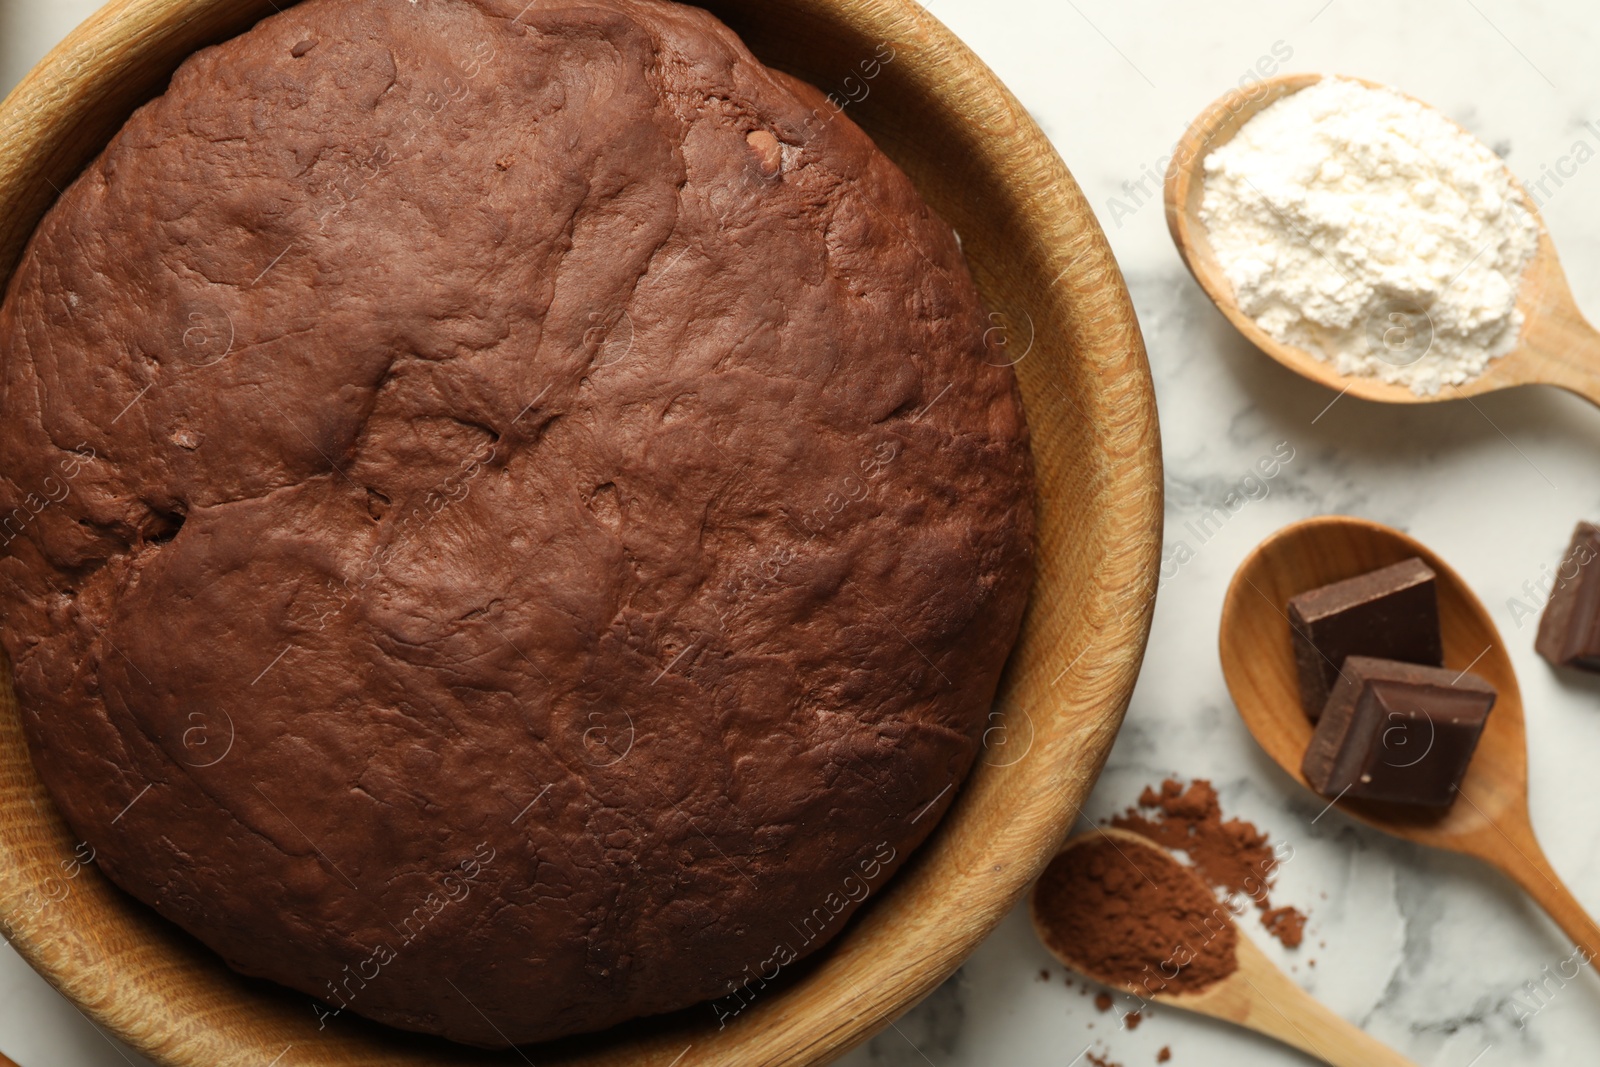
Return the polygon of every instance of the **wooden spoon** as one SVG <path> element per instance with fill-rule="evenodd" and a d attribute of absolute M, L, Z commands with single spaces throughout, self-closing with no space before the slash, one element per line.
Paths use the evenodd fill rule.
<path fill-rule="evenodd" d="M 1038 882 L 1030 896 L 1030 910 L 1036 934 L 1047 949 L 1064 966 L 1113 989 L 1120 989 L 1140 999 L 1187 1010 L 1233 1023 L 1281 1041 L 1336 1067 L 1415 1067 L 1412 1063 L 1317 1002 L 1278 968 L 1246 936 L 1238 935 L 1235 949 L 1236 971 L 1197 991 L 1176 994 L 1152 990 L 1142 983 L 1120 981 L 1074 958 L 1072 945 L 1060 943 L 1047 919 L 1040 915 Z M 1109 840 L 1131 867 L 1148 877 L 1154 864 L 1170 864 L 1182 878 L 1191 879 L 1198 899 L 1212 899 L 1212 890 L 1163 848 L 1138 835 L 1115 829 L 1100 829 L 1074 837 L 1063 846 L 1060 856 L 1077 848 Z M 1231 927 L 1233 918 L 1225 906 L 1218 905 L 1215 916 Z M 1174 953 L 1184 946 L 1171 946 Z"/>
<path fill-rule="evenodd" d="M 1478 674 L 1494 686 L 1499 695 L 1454 804 L 1443 813 L 1345 800 L 1335 805 L 1358 820 L 1400 838 L 1481 858 L 1499 869 L 1529 893 L 1590 960 L 1600 953 L 1600 929 L 1561 881 L 1534 836 L 1527 802 L 1528 780 L 1523 707 L 1511 660 L 1488 612 L 1455 571 L 1422 544 L 1400 532 L 1369 520 L 1327 515 L 1293 524 L 1275 533 L 1255 549 L 1235 573 L 1224 602 L 1219 638 L 1222 668 L 1231 695 L 1253 737 L 1286 772 L 1309 789 L 1300 767 L 1314 728 L 1300 705 L 1285 604 L 1292 595 L 1419 556 L 1435 573 L 1446 668 Z"/>
<path fill-rule="evenodd" d="M 1538 247 L 1521 280 L 1517 303 L 1525 319 L 1517 348 L 1489 363 L 1485 373 L 1459 386 L 1446 386 L 1433 396 L 1417 395 L 1407 385 L 1387 383 L 1374 378 L 1339 375 L 1331 362 L 1319 359 L 1304 350 L 1275 340 L 1239 308 L 1232 286 L 1219 263 L 1200 219 L 1205 157 L 1213 149 L 1228 142 L 1252 116 L 1275 101 L 1321 80 L 1321 74 L 1284 75 L 1228 94 L 1211 105 L 1189 126 L 1176 148 L 1165 178 L 1164 196 L 1169 229 L 1178 250 L 1196 280 L 1234 326 L 1263 351 L 1288 368 L 1331 389 L 1372 401 L 1414 403 L 1469 397 L 1519 385 L 1540 383 L 1560 386 L 1600 405 L 1600 333 L 1585 320 L 1574 300 L 1552 242 L 1535 205 L 1512 175 L 1512 185 L 1539 226 Z M 1351 78 L 1375 89 L 1380 84 Z"/>

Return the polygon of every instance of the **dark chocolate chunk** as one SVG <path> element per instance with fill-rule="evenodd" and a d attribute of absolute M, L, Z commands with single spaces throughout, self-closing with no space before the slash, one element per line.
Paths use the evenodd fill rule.
<path fill-rule="evenodd" d="M 1556 581 L 1541 618 L 1535 645 L 1536 650 L 1553 665 L 1573 667 L 1600 672 L 1600 562 L 1600 526 L 1581 521 L 1574 531 L 1568 551 L 1557 568 Z"/>
<path fill-rule="evenodd" d="M 1310 785 L 1324 796 L 1438 807 L 1449 806 L 1463 778 L 1496 697 L 1495 688 L 1474 674 L 1363 656 L 1349 656 L 1329 699 L 1301 768 Z"/>
<path fill-rule="evenodd" d="M 1318 719 L 1347 656 L 1364 655 L 1437 666 L 1443 662 L 1434 572 L 1416 557 L 1378 570 L 1296 595 L 1288 603 L 1302 704 L 1312 722 Z"/>

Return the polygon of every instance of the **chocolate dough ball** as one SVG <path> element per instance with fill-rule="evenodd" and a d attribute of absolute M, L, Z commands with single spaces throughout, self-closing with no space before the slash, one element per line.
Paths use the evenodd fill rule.
<path fill-rule="evenodd" d="M 188 60 L 61 197 L 32 238 L 0 310 L 0 607 L 34 763 L 72 829 L 93 845 L 104 873 L 244 972 L 290 986 L 335 1009 L 484 1046 L 547 1039 L 721 997 L 709 1011 L 734 1012 L 750 975 L 829 941 L 931 831 L 973 762 L 1030 583 L 1032 523 L 1026 429 L 1016 389 L 952 233 L 867 137 L 816 90 L 762 65 L 708 13 L 657 1 L 307 0 Z"/>

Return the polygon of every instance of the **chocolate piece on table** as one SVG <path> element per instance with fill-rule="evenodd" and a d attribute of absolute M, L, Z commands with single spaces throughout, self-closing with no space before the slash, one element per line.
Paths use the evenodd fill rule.
<path fill-rule="evenodd" d="M 1417 557 L 1358 576 L 1295 595 L 1288 603 L 1302 706 L 1314 723 L 1319 718 L 1347 655 L 1365 655 L 1436 666 L 1443 662 L 1434 572 Z"/>
<path fill-rule="evenodd" d="M 1557 569 L 1556 582 L 1541 617 L 1535 647 L 1539 654 L 1553 664 L 1600 672 L 1600 562 L 1600 526 L 1581 521 L 1575 529 L 1567 552 Z"/>
<path fill-rule="evenodd" d="M 1301 768 L 1309 784 L 1323 796 L 1441 807 L 1449 806 L 1466 771 L 1497 695 L 1494 687 L 1476 675 L 1372 657 L 1348 656 L 1340 678 L 1328 700 Z"/>

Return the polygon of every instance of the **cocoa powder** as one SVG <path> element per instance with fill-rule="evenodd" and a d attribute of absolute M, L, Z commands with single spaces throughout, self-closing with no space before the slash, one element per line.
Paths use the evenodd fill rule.
<path fill-rule="evenodd" d="M 1289 949 L 1301 945 L 1307 916 L 1293 907 L 1273 907 L 1268 895 L 1279 859 L 1267 835 L 1248 822 L 1237 818 L 1223 820 L 1217 793 L 1208 780 L 1196 779 L 1185 788 L 1180 782 L 1168 778 L 1158 790 L 1147 786 L 1139 800 L 1139 807 L 1111 820 L 1112 826 L 1134 832 L 1173 850 L 1185 852 L 1201 877 L 1213 887 L 1225 893 L 1250 898 L 1262 912 L 1262 924 Z"/>
<path fill-rule="evenodd" d="M 1264 909 L 1261 919 L 1268 932 L 1288 948 L 1298 948 L 1303 941 L 1306 916 L 1293 907 L 1284 907 Z M 1310 960 L 1310 965 L 1315 967 L 1315 960 Z"/>
<path fill-rule="evenodd" d="M 1204 988 L 1236 971 L 1237 932 L 1227 908 L 1217 902 L 1208 886 L 1171 856 L 1151 845 L 1107 837 L 1081 844 L 1054 858 L 1035 887 L 1034 912 L 1045 945 L 1065 958 L 1078 962 L 1092 977 L 1141 994 L 1193 992 Z"/>

